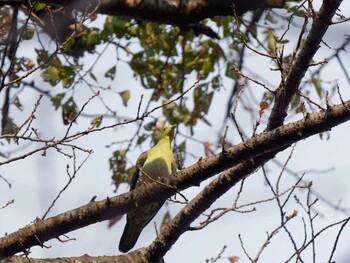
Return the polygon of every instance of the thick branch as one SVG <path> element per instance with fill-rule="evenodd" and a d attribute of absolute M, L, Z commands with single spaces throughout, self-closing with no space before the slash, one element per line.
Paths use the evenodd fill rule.
<path fill-rule="evenodd" d="M 266 154 L 269 156 L 284 149 L 294 143 L 317 133 L 329 130 L 333 127 L 350 120 L 350 100 L 343 104 L 331 107 L 327 111 L 316 114 L 308 114 L 303 120 L 288 124 L 271 131 L 263 133 L 233 147 L 226 149 L 224 153 L 218 154 L 204 159 L 200 159 L 197 163 L 176 173 L 172 181 L 172 186 L 165 186 L 156 182 L 146 186 L 118 196 L 97 202 L 93 202 L 81 207 L 44 220 L 40 220 L 0 239 L 0 259 L 10 256 L 36 245 L 42 246 L 44 242 L 74 230 L 120 215 L 124 214 L 138 206 L 143 206 L 169 197 L 177 192 L 194 185 L 198 185 L 204 180 L 216 174 L 247 160 Z"/>
<path fill-rule="evenodd" d="M 274 157 L 279 151 L 278 150 L 248 160 L 229 169 L 222 173 L 218 178 L 214 180 L 208 185 L 187 205 L 186 205 L 166 227 L 156 239 L 148 248 L 150 262 L 159 262 L 159 261 L 184 232 L 188 231 L 191 223 L 196 219 L 216 201 L 220 197 L 238 182 L 253 172 L 266 162 Z"/>
<path fill-rule="evenodd" d="M 126 255 L 114 256 L 100 256 L 94 257 L 85 255 L 78 257 L 53 258 L 49 259 L 40 259 L 23 257 L 19 256 L 15 256 L 4 260 L 0 260 L 0 263 L 58 263 L 88 263 L 130 263 L 143 262 L 146 257 L 147 250 L 144 248 L 131 252 Z"/>
<path fill-rule="evenodd" d="M 272 7 L 284 7 L 285 0 L 198 0 L 187 0 L 189 1 L 173 0 L 116 0 L 100 1 L 102 0 L 79 1 L 67 1 L 47 0 L 43 2 L 61 5 L 66 5 L 73 9 L 79 10 L 83 12 L 87 10 L 92 10 L 99 4 L 98 13 L 116 16 L 128 16 L 136 19 L 153 21 L 158 23 L 181 24 L 195 23 L 210 17 L 219 16 L 234 15 L 234 9 L 237 14 L 242 14 L 250 10 L 254 10 L 261 7 L 271 8 Z"/>
<path fill-rule="evenodd" d="M 322 39 L 328 28 L 331 24 L 332 18 L 343 0 L 324 0 L 319 13 L 313 22 L 311 29 L 301 50 L 297 58 L 293 64 L 287 77 L 285 83 L 281 83 L 276 95 L 275 101 L 267 126 L 267 130 L 271 130 L 282 125 L 286 116 L 289 105 L 293 97 L 296 93 L 313 57 L 319 48 Z"/>
<path fill-rule="evenodd" d="M 130 17 L 138 21 L 152 21 L 158 23 L 162 23 L 171 24 L 183 27 L 189 26 L 196 29 L 205 29 L 202 33 L 208 33 L 216 38 L 218 36 L 212 32 L 209 27 L 199 27 L 194 25 L 204 19 L 216 16 L 240 15 L 250 10 L 254 10 L 260 8 L 284 7 L 285 0 L 189 0 L 185 1 L 181 0 L 86 0 L 82 1 L 70 0 L 38 0 L 41 2 L 48 4 L 48 7 L 36 12 L 34 17 L 32 17 L 49 36 L 60 44 L 64 42 L 69 36 L 73 35 L 74 31 L 73 25 L 81 21 L 77 21 L 77 17 L 73 14 L 73 10 L 81 12 L 86 19 L 93 13 L 107 14 L 113 16 L 125 16 Z M 95 46 L 88 43 L 76 34 L 73 38 L 76 42 L 71 48 L 69 54 L 74 57 L 79 57 L 83 55 L 84 51 L 92 52 Z M 25 12 L 31 9 L 32 2 L 25 0 L 18 0 L 8 1 L 0 0 L 0 7 L 4 4 L 14 6 L 20 3 Z"/>

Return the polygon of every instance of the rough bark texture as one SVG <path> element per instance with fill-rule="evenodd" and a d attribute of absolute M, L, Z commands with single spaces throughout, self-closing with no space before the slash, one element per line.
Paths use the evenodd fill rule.
<path fill-rule="evenodd" d="M 278 7 L 281 8 L 284 6 L 285 0 L 202 0 L 121 0 L 98 0 L 76 1 L 68 1 L 48 0 L 42 2 L 51 3 L 59 6 L 63 5 L 72 9 L 79 10 L 83 12 L 94 10 L 98 5 L 97 12 L 103 14 L 125 16 L 129 16 L 137 19 L 154 21 L 159 23 L 182 24 L 193 23 L 198 22 L 205 18 L 216 16 L 234 15 L 234 12 L 240 15 L 250 10 L 254 10 L 261 7 L 268 8 Z"/>
<path fill-rule="evenodd" d="M 100 256 L 94 257 L 85 255 L 78 257 L 50 258 L 43 259 L 29 258 L 22 256 L 16 256 L 6 259 L 0 261 L 0 263 L 63 263 L 61 262 L 68 263 L 98 263 L 96 262 L 105 263 L 146 263 L 146 249 L 143 248 L 132 252 L 126 255 L 116 256 Z"/>
<path fill-rule="evenodd" d="M 136 208 L 136 205 L 141 206 L 170 197 L 177 192 L 198 184 L 204 180 L 247 160 L 258 157 L 259 158 L 273 155 L 277 152 L 282 150 L 294 143 L 320 132 L 326 131 L 350 119 L 350 100 L 343 104 L 337 105 L 317 114 L 309 114 L 302 120 L 282 126 L 274 130 L 257 135 L 250 139 L 233 147 L 227 149 L 222 153 L 200 160 L 195 164 L 176 173 L 170 186 L 164 186 L 164 184 L 153 183 L 142 188 L 134 190 L 128 193 L 124 194 L 98 202 L 93 202 L 81 207 L 44 220 L 40 220 L 0 239 L 0 259 L 2 259 L 23 251 L 33 246 L 43 246 L 44 242 L 62 235 L 69 232 L 125 213 Z M 249 174 L 249 170 L 245 171 L 240 171 Z"/>
<path fill-rule="evenodd" d="M 89 0 L 82 1 L 68 0 L 63 1 L 59 0 L 43 0 L 39 2 L 47 3 L 50 7 L 37 12 L 34 18 L 51 38 L 63 43 L 74 31 L 71 26 L 76 22 L 76 18 L 72 15 L 72 10 L 79 11 L 87 16 L 91 13 L 105 14 L 115 16 L 122 16 L 131 17 L 137 20 L 171 24 L 181 26 L 186 26 L 190 24 L 195 24 L 204 19 L 216 16 L 228 16 L 241 15 L 250 10 L 254 10 L 260 8 L 283 8 L 286 0 L 186 0 Z M 29 13 L 30 7 L 27 0 L 19 0 L 17 1 L 4 1 L 0 2 L 0 6 L 5 4 L 14 6 L 21 2 L 23 10 Z M 89 46 L 75 38 L 78 46 L 76 50 L 90 51 L 94 48 Z M 78 58 L 82 53 L 77 54 L 73 53 Z"/>
<path fill-rule="evenodd" d="M 220 176 L 207 185 L 189 204 L 185 206 L 165 228 L 152 244 L 148 247 L 150 262 L 158 262 L 160 258 L 164 256 L 171 247 L 179 238 L 182 234 L 188 230 L 191 224 L 219 198 L 237 183 L 252 173 L 267 161 L 271 159 L 276 155 L 278 151 L 274 151 L 248 160 L 220 174 Z"/>
<path fill-rule="evenodd" d="M 322 39 L 328 28 L 331 24 L 332 18 L 343 0 L 327 0 L 329 1 L 324 1 L 319 13 L 313 22 L 311 29 L 301 50 L 298 56 L 291 67 L 285 82 L 281 82 L 281 84 L 277 91 L 275 101 L 267 126 L 267 130 L 271 130 L 283 124 L 284 120 L 287 115 L 288 108 L 293 97 L 297 92 L 301 82 L 308 68 L 310 63 L 320 46 Z"/>

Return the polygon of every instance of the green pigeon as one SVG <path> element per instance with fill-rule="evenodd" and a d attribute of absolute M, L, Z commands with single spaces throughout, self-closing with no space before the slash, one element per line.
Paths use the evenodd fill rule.
<path fill-rule="evenodd" d="M 174 135 L 175 125 L 167 125 L 164 129 L 157 144 L 149 150 L 144 152 L 138 157 L 136 165 L 137 169 L 133 176 L 130 190 L 132 190 L 146 184 L 151 183 L 159 178 L 166 178 L 176 172 L 176 165 L 171 145 Z M 142 230 L 152 219 L 161 208 L 165 201 L 153 203 L 129 212 L 127 215 L 127 222 L 119 244 L 119 250 L 124 253 L 133 248 Z"/>

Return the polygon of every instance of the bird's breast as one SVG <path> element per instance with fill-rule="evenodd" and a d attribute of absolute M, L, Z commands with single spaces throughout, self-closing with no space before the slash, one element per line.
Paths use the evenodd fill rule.
<path fill-rule="evenodd" d="M 170 149 L 169 153 L 166 151 L 157 151 L 158 150 L 156 149 L 151 149 L 156 151 L 151 152 L 148 153 L 148 156 L 143 166 L 143 172 L 146 173 L 144 180 L 148 181 L 146 177 L 150 177 L 152 179 L 156 179 L 160 177 L 165 177 L 169 176 L 173 173 L 172 168 L 172 164 L 174 163 L 174 159 L 172 151 Z"/>

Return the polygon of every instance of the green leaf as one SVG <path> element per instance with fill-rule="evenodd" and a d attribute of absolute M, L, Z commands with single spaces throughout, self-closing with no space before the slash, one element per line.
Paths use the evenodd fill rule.
<path fill-rule="evenodd" d="M 115 76 L 116 70 L 116 66 L 111 67 L 104 75 L 106 78 L 109 78 L 113 80 Z"/>
<path fill-rule="evenodd" d="M 65 44 L 64 42 L 63 51 L 66 53 L 70 53 L 68 52 L 72 51 L 72 49 L 74 46 L 76 42 L 73 38 L 69 38 L 71 39 L 66 40 Z"/>
<path fill-rule="evenodd" d="M 171 216 L 168 210 L 164 215 L 162 221 L 160 228 L 160 232 L 161 231 L 168 225 L 171 220 Z"/>
<path fill-rule="evenodd" d="M 232 62 L 228 62 L 226 65 L 226 67 L 225 76 L 226 76 L 234 80 L 237 80 L 238 78 L 238 77 L 237 73 L 232 70 L 232 66 L 233 64 Z"/>
<path fill-rule="evenodd" d="M 91 72 L 90 71 L 89 76 L 96 82 L 98 82 L 96 76 Z"/>
<path fill-rule="evenodd" d="M 277 38 L 278 40 L 277 34 L 273 29 L 269 29 L 264 32 L 264 33 L 266 36 L 267 45 L 268 51 L 270 55 L 275 55 L 277 44 L 278 46 Z"/>
<path fill-rule="evenodd" d="M 34 8 L 35 11 L 40 11 L 44 9 L 47 5 L 48 4 L 42 3 L 36 3 L 35 7 Z"/>
<path fill-rule="evenodd" d="M 138 137 L 136 144 L 139 145 L 140 145 L 145 141 L 147 141 L 145 140 L 149 137 L 144 134 L 143 134 L 139 136 Z"/>
<path fill-rule="evenodd" d="M 304 11 L 300 9 L 298 5 L 294 5 L 296 6 L 293 6 L 289 8 L 287 8 L 288 13 L 292 13 L 296 16 L 298 17 L 305 18 L 306 16 L 306 15 Z"/>
<path fill-rule="evenodd" d="M 291 108 L 292 110 L 297 108 L 299 106 L 300 102 L 300 97 L 299 95 L 295 95 L 292 100 L 291 104 Z"/>
<path fill-rule="evenodd" d="M 65 93 L 60 93 L 58 94 L 57 94 L 51 98 L 51 100 L 55 108 L 56 111 L 61 105 L 62 100 L 65 96 Z"/>
<path fill-rule="evenodd" d="M 148 123 L 144 125 L 144 129 L 147 131 L 152 131 L 152 130 L 156 125 L 158 121 L 159 120 L 155 119 L 153 120 Z"/>
<path fill-rule="evenodd" d="M 116 188 L 115 190 L 116 192 L 120 184 L 126 182 L 131 183 L 131 178 L 134 171 L 134 167 L 128 168 L 130 169 L 126 169 L 126 160 L 125 156 L 127 151 L 123 149 L 121 150 L 114 151 L 112 157 L 109 158 L 109 166 L 112 171 L 112 176 L 113 182 Z"/>
<path fill-rule="evenodd" d="M 109 35 L 110 34 L 113 32 L 113 16 L 107 16 L 104 24 L 104 29 L 103 29 L 105 33 Z"/>
<path fill-rule="evenodd" d="M 146 63 L 145 58 L 143 55 L 143 52 L 139 52 L 134 54 L 132 59 L 130 63 L 129 63 L 131 68 L 138 74 L 141 75 L 146 74 L 150 72 L 150 68 L 148 64 Z"/>
<path fill-rule="evenodd" d="M 215 63 L 215 58 L 214 60 L 213 56 L 208 56 L 210 57 L 207 57 L 201 60 L 202 63 L 201 72 L 204 76 L 206 76 L 212 71 L 214 63 Z"/>
<path fill-rule="evenodd" d="M 118 17 L 113 17 L 112 20 L 113 31 L 116 35 L 119 38 L 123 37 L 126 32 L 129 25 L 130 25 L 130 21 L 128 18 Z"/>
<path fill-rule="evenodd" d="M 251 32 L 255 37 L 257 34 L 257 28 L 256 23 L 255 23 L 251 25 L 249 29 L 250 30 L 250 34 Z"/>
<path fill-rule="evenodd" d="M 200 118 L 207 114 L 212 101 L 213 96 L 213 92 L 209 92 L 208 89 L 208 83 L 198 86 L 194 91 L 194 95 L 193 93 L 194 101 L 195 104 L 194 109 L 192 115 L 196 115 L 194 117 Z"/>
<path fill-rule="evenodd" d="M 20 29 L 23 30 L 22 38 L 24 40 L 28 40 L 32 39 L 35 31 L 36 30 L 32 27 L 27 26 L 23 29 L 23 27 Z"/>
<path fill-rule="evenodd" d="M 60 80 L 59 74 L 59 70 L 55 67 L 51 66 L 49 66 L 46 70 L 41 73 L 42 78 L 46 81 L 48 82 L 53 86 L 57 85 L 57 84 Z"/>
<path fill-rule="evenodd" d="M 121 96 L 123 103 L 124 106 L 127 107 L 127 104 L 130 98 L 130 90 L 124 90 L 126 91 L 122 91 L 118 93 Z"/>
<path fill-rule="evenodd" d="M 40 64 L 43 62 L 47 61 L 47 60 L 49 56 L 47 51 L 42 49 L 35 49 L 35 50 L 37 54 L 36 59 L 37 59 L 37 63 Z"/>
<path fill-rule="evenodd" d="M 55 57 L 50 60 L 49 65 L 42 73 L 41 75 L 45 81 L 49 82 L 52 86 L 53 86 L 57 85 L 61 80 L 62 82 L 63 87 L 68 88 L 74 81 L 76 73 L 76 69 L 79 67 L 75 65 L 65 66 L 63 66 L 60 60 L 56 57 Z"/>
<path fill-rule="evenodd" d="M 101 39 L 100 34 L 97 30 L 92 30 L 88 35 L 87 39 L 87 43 L 90 45 L 97 45 L 101 43 Z"/>
<path fill-rule="evenodd" d="M 97 128 L 101 126 L 99 125 L 101 125 L 103 118 L 102 114 L 101 116 L 98 116 L 94 118 L 91 122 L 91 124 L 92 126 Z"/>
<path fill-rule="evenodd" d="M 72 97 L 71 96 L 62 106 L 62 113 L 63 123 L 66 125 L 70 124 L 76 117 L 78 113 L 78 108 Z"/>
<path fill-rule="evenodd" d="M 312 83 L 313 83 L 317 93 L 320 99 L 321 97 L 321 100 L 324 96 L 324 91 L 321 85 L 322 82 L 321 81 L 319 78 L 312 78 Z"/>
<path fill-rule="evenodd" d="M 66 88 L 70 87 L 71 84 L 73 84 L 75 78 L 76 70 L 77 67 L 75 66 L 64 66 L 59 68 L 60 73 L 59 76 L 62 81 L 63 87 Z"/>
<path fill-rule="evenodd" d="M 181 107 L 174 103 L 171 103 L 163 107 L 163 114 L 166 118 L 169 123 L 183 123 L 187 126 L 189 126 L 193 125 L 196 121 L 196 119 L 192 119 L 191 112 L 185 105 L 181 105 Z M 162 102 L 166 104 L 167 101 Z"/>
<path fill-rule="evenodd" d="M 19 127 L 14 123 L 12 118 L 11 117 L 7 117 L 6 124 L 3 131 L 2 132 L 3 135 L 8 134 L 14 134 L 18 131 Z M 11 138 L 6 138 L 9 144 L 11 142 Z"/>
<path fill-rule="evenodd" d="M 221 76 L 219 75 L 216 76 L 211 79 L 211 88 L 215 90 L 219 89 L 221 86 Z"/>

